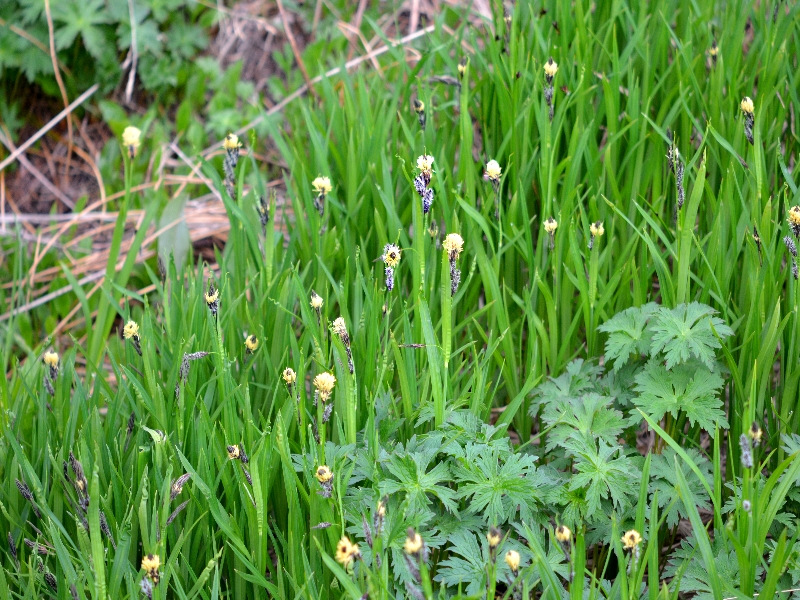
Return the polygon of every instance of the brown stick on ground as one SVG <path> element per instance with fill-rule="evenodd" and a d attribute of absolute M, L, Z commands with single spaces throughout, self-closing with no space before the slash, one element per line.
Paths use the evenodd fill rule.
<path fill-rule="evenodd" d="M 54 38 L 54 27 L 50 7 L 50 0 L 45 0 L 45 10 L 48 26 L 50 55 L 54 70 L 54 74 L 60 91 L 65 108 L 69 106 L 69 101 L 65 86 L 59 70 Z M 65 169 L 65 175 L 66 185 L 69 186 L 70 172 L 70 165 L 73 147 L 73 130 L 71 120 L 67 118 L 68 136 L 67 163 Z"/>
<path fill-rule="evenodd" d="M 316 92 L 314 91 L 310 77 L 302 59 L 296 40 L 290 28 L 285 10 L 283 6 L 282 0 L 277 0 L 277 4 L 281 15 L 286 35 L 289 41 L 296 61 L 300 69 L 306 83 L 306 85 L 311 94 L 316 98 Z"/>

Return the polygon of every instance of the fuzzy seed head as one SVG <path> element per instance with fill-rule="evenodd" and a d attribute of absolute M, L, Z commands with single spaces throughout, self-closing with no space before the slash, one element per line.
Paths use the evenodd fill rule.
<path fill-rule="evenodd" d="M 459 234 L 455 233 L 451 233 L 446 236 L 442 245 L 443 249 L 447 252 L 451 259 L 457 258 L 463 250 L 464 239 Z"/>
<path fill-rule="evenodd" d="M 331 182 L 329 178 L 325 176 L 319 176 L 312 181 L 312 188 L 314 192 L 320 195 L 324 196 L 328 194 L 332 191 L 332 187 Z"/>
<path fill-rule="evenodd" d="M 423 541 L 420 535 L 411 528 L 409 528 L 404 545 L 404 551 L 410 555 L 416 555 L 423 549 Z"/>
<path fill-rule="evenodd" d="M 500 179 L 502 170 L 499 164 L 496 160 L 489 160 L 486 165 L 484 175 L 485 178 L 491 181 L 497 181 Z"/>
<path fill-rule="evenodd" d="M 754 114 L 754 105 L 753 100 L 749 97 L 744 97 L 740 103 L 740 107 L 743 112 L 747 114 Z"/>
<path fill-rule="evenodd" d="M 129 126 L 124 129 L 122 138 L 123 140 L 123 145 L 129 149 L 133 155 L 139 147 L 141 142 L 141 130 L 133 126 Z"/>
<path fill-rule="evenodd" d="M 508 566 L 513 573 L 515 573 L 518 571 L 520 563 L 520 555 L 517 551 L 513 550 L 509 550 L 505 556 L 505 561 Z"/>
<path fill-rule="evenodd" d="M 631 550 L 637 547 L 642 542 L 642 538 L 638 531 L 633 529 L 628 531 L 622 536 L 621 540 L 623 544 L 624 549 Z"/>
<path fill-rule="evenodd" d="M 241 454 L 241 448 L 237 445 L 228 445 L 227 448 L 228 458 L 231 460 L 236 460 L 240 458 Z"/>
<path fill-rule="evenodd" d="M 345 536 L 343 536 L 338 543 L 335 557 L 336 561 L 343 565 L 344 567 L 348 567 L 354 560 L 360 557 L 360 551 L 358 545 L 353 543 Z"/>
<path fill-rule="evenodd" d="M 43 359 L 46 365 L 52 369 L 57 368 L 59 361 L 59 355 L 54 351 L 49 351 L 44 354 Z"/>
<path fill-rule="evenodd" d="M 254 335 L 249 335 L 245 340 L 245 346 L 248 352 L 252 353 L 255 352 L 259 345 L 259 339 Z"/>
<path fill-rule="evenodd" d="M 319 373 L 314 379 L 313 384 L 319 394 L 320 401 L 325 402 L 329 399 L 336 382 L 335 376 L 331 373 L 327 372 Z"/>
<path fill-rule="evenodd" d="M 554 218 L 550 217 L 544 222 L 544 227 L 545 231 L 549 234 L 553 234 L 558 227 L 558 222 Z"/>
<path fill-rule="evenodd" d="M 572 534 L 571 530 L 565 525 L 561 525 L 555 529 L 555 534 L 557 541 L 563 543 L 567 543 L 571 540 Z"/>
<path fill-rule="evenodd" d="M 321 483 L 325 483 L 329 481 L 333 478 L 333 473 L 329 467 L 325 465 L 320 465 L 315 472 L 315 476 L 317 480 Z"/>
<path fill-rule="evenodd" d="M 229 133 L 226 137 L 223 143 L 224 150 L 231 151 L 240 148 L 242 145 L 237 135 Z"/>
<path fill-rule="evenodd" d="M 399 247 L 393 244 L 387 244 L 384 248 L 384 252 L 382 256 L 382 259 L 386 265 L 391 268 L 395 268 L 399 263 L 401 256 L 401 251 Z"/>
<path fill-rule="evenodd" d="M 135 338 L 139 336 L 139 326 L 134 320 L 129 320 L 125 325 L 123 329 L 123 335 L 124 339 L 129 340 L 127 339 Z"/>
<path fill-rule="evenodd" d="M 604 227 L 602 221 L 598 221 L 591 224 L 590 227 L 590 232 L 593 237 L 598 237 L 604 235 Z"/>
<path fill-rule="evenodd" d="M 320 310 L 324 302 L 322 297 L 318 295 L 315 291 L 312 290 L 310 298 L 310 303 L 311 307 L 318 311 Z"/>
<path fill-rule="evenodd" d="M 556 74 L 558 70 L 558 64 L 554 61 L 552 57 L 550 57 L 547 62 L 544 66 L 545 75 L 551 80 Z"/>
<path fill-rule="evenodd" d="M 424 174 L 428 175 L 432 174 L 432 168 L 434 161 L 434 157 L 429 155 L 420 155 L 417 160 L 417 168 Z"/>

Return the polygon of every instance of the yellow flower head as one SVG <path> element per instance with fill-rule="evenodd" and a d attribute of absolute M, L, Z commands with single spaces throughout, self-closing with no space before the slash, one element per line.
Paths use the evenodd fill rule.
<path fill-rule="evenodd" d="M 213 285 L 209 291 L 209 292 L 205 293 L 205 300 L 208 305 L 212 305 L 218 301 L 219 297 L 219 290 L 214 288 L 213 289 Z"/>
<path fill-rule="evenodd" d="M 558 222 L 554 218 L 550 217 L 544 223 L 544 227 L 545 231 L 549 234 L 553 234 L 558 227 Z"/>
<path fill-rule="evenodd" d="M 336 382 L 335 376 L 332 373 L 324 372 L 319 374 L 314 378 L 313 383 L 314 387 L 318 390 L 320 400 L 324 402 L 329 399 Z"/>
<path fill-rule="evenodd" d="M 487 162 L 484 174 L 486 178 L 492 181 L 496 181 L 500 179 L 501 175 L 501 168 L 499 164 L 496 160 L 491 160 Z"/>
<path fill-rule="evenodd" d="M 356 559 L 360 557 L 360 551 L 358 545 L 353 543 L 345 536 L 343 536 L 338 543 L 335 557 L 336 561 L 346 567 L 347 567 Z"/>
<path fill-rule="evenodd" d="M 555 535 L 557 540 L 562 543 L 567 543 L 571 541 L 572 533 L 570 529 L 566 525 L 561 525 L 555 529 Z"/>
<path fill-rule="evenodd" d="M 446 236 L 442 245 L 444 250 L 447 252 L 451 259 L 457 258 L 463 250 L 463 246 L 464 242 L 462 237 L 456 233 L 451 233 Z"/>
<path fill-rule="evenodd" d="M 241 453 L 240 449 L 238 445 L 228 445 L 227 448 L 228 458 L 231 460 L 235 460 L 240 458 Z"/>
<path fill-rule="evenodd" d="M 518 571 L 520 562 L 520 555 L 517 551 L 513 550 L 509 550 L 505 556 L 505 561 L 508 566 L 513 573 L 515 573 Z"/>
<path fill-rule="evenodd" d="M 291 385 L 294 384 L 297 378 L 296 372 L 291 368 L 287 367 L 282 373 L 282 377 L 287 385 Z"/>
<path fill-rule="evenodd" d="M 432 166 L 434 162 L 434 157 L 430 155 L 422 155 L 418 157 L 417 164 L 417 168 L 423 173 L 428 175 L 432 174 Z"/>
<path fill-rule="evenodd" d="M 788 216 L 788 221 L 791 225 L 796 226 L 800 226 L 800 205 L 795 205 L 789 209 Z"/>
<path fill-rule="evenodd" d="M 384 252 L 382 258 L 387 267 L 394 268 L 399 264 L 401 256 L 401 251 L 397 245 L 391 244 L 387 244 L 384 248 Z"/>
<path fill-rule="evenodd" d="M 46 365 L 52 369 L 57 367 L 59 362 L 59 354 L 53 351 L 49 351 L 44 354 L 43 359 Z"/>
<path fill-rule="evenodd" d="M 458 73 L 461 78 L 464 74 L 466 70 L 468 62 L 468 57 L 462 57 L 459 62 L 458 67 Z"/>
<path fill-rule="evenodd" d="M 376 514 L 381 517 L 384 517 L 386 513 L 386 502 L 384 499 L 380 499 L 378 503 L 376 509 Z"/>
<path fill-rule="evenodd" d="M 748 114 L 752 114 L 754 111 L 754 103 L 750 97 L 744 97 L 741 102 L 740 105 L 742 111 Z"/>
<path fill-rule="evenodd" d="M 139 336 L 139 326 L 134 320 L 129 320 L 125 325 L 123 329 L 123 335 L 124 339 L 129 340 L 127 339 L 135 338 Z"/>
<path fill-rule="evenodd" d="M 555 76 L 558 70 L 558 64 L 554 61 L 552 57 L 550 57 L 544 66 L 544 70 L 547 77 L 551 79 Z"/>
<path fill-rule="evenodd" d="M 142 557 L 141 568 L 149 574 L 154 571 L 157 572 L 161 565 L 159 555 L 148 554 Z"/>
<path fill-rule="evenodd" d="M 499 544 L 502 538 L 502 533 L 497 527 L 491 526 L 487 534 L 487 538 L 490 548 L 492 549 L 496 548 Z"/>
<path fill-rule="evenodd" d="M 423 547 L 423 541 L 420 535 L 411 528 L 409 528 L 404 545 L 404 551 L 410 555 L 415 555 L 419 553 Z"/>
<path fill-rule="evenodd" d="M 423 113 L 425 110 L 425 104 L 422 100 L 415 99 L 413 102 L 414 109 L 416 113 Z"/>
<path fill-rule="evenodd" d="M 310 303 L 311 307 L 318 311 L 323 305 L 323 298 L 316 293 L 316 292 L 312 290 L 310 298 Z"/>
<path fill-rule="evenodd" d="M 237 135 L 230 132 L 226 137 L 223 143 L 224 150 L 231 151 L 240 148 L 242 145 Z"/>
<path fill-rule="evenodd" d="M 325 465 L 320 465 L 317 469 L 315 473 L 316 478 L 320 483 L 324 483 L 329 481 L 333 478 L 333 474 L 329 467 Z"/>
<path fill-rule="evenodd" d="M 711 48 L 709 49 L 709 53 L 712 57 L 716 57 L 718 54 L 718 47 L 715 39 L 712 42 Z"/>
<path fill-rule="evenodd" d="M 314 192 L 320 195 L 324 196 L 332 191 L 332 186 L 329 178 L 324 176 L 316 177 L 312 182 L 312 188 Z"/>
<path fill-rule="evenodd" d="M 759 444 L 761 440 L 763 435 L 763 431 L 755 420 L 750 427 L 749 434 L 751 438 L 755 444 Z"/>
<path fill-rule="evenodd" d="M 604 227 L 602 221 L 598 221 L 591 224 L 590 227 L 590 232 L 593 237 L 598 237 L 604 235 Z"/>
<path fill-rule="evenodd" d="M 248 352 L 252 353 L 255 352 L 259 345 L 259 339 L 254 335 L 249 335 L 245 340 L 245 346 Z"/>
<path fill-rule="evenodd" d="M 623 546 L 625 550 L 633 549 L 639 545 L 642 541 L 642 536 L 635 530 L 633 529 L 628 531 L 622 536 L 621 541 L 623 542 Z"/>
<path fill-rule="evenodd" d="M 331 326 L 334 333 L 341 338 L 343 338 L 348 335 L 346 323 L 342 316 L 334 320 Z"/>
<path fill-rule="evenodd" d="M 122 138 L 123 140 L 123 145 L 134 155 L 141 142 L 141 130 L 133 126 L 129 126 L 124 129 Z"/>

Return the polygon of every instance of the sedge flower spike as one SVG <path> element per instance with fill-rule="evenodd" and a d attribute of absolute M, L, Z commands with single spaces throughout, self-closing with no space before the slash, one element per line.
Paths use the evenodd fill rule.
<path fill-rule="evenodd" d="M 600 237 L 604 235 L 604 227 L 602 221 L 596 221 L 590 225 L 590 238 L 588 246 L 591 251 L 593 249 L 594 245 L 595 238 Z"/>
<path fill-rule="evenodd" d="M 513 550 L 509 550 L 505 556 L 505 561 L 514 576 L 516 576 L 518 572 L 520 563 L 520 555 L 517 551 Z"/>
<path fill-rule="evenodd" d="M 753 128 L 754 130 L 754 105 L 753 100 L 749 97 L 744 97 L 739 105 L 744 114 L 745 124 L 744 128 L 745 136 L 750 145 L 754 145 Z"/>
<path fill-rule="evenodd" d="M 463 249 L 464 240 L 458 233 L 451 233 L 446 236 L 442 245 L 443 249 L 447 253 L 450 267 L 451 287 L 451 296 L 454 296 L 460 284 L 461 272 L 457 267 L 457 260 Z"/>
<path fill-rule="evenodd" d="M 250 335 L 245 338 L 245 343 L 246 353 L 250 354 L 254 353 L 257 349 L 259 345 L 259 339 L 254 335 Z"/>
<path fill-rule="evenodd" d="M 324 372 L 317 375 L 312 382 L 315 389 L 315 406 L 318 401 L 326 404 L 330 398 L 336 382 L 335 376 L 332 373 Z M 333 407 L 333 403 L 329 403 L 325 407 L 323 415 L 323 424 L 329 420 Z"/>
<path fill-rule="evenodd" d="M 545 79 L 546 84 L 544 90 L 544 96 L 547 107 L 548 107 L 549 119 L 552 122 L 554 115 L 554 104 L 553 100 L 554 96 L 554 88 L 553 84 L 554 78 L 558 70 L 558 65 L 551 56 L 544 65 Z"/>
<path fill-rule="evenodd" d="M 433 164 L 434 160 L 433 156 L 427 155 L 420 155 L 417 160 L 417 168 L 421 171 L 414 180 L 414 186 L 415 190 L 422 200 L 423 209 L 423 213 L 426 214 L 430 211 L 434 197 L 434 193 L 430 185 L 433 172 Z"/>
<path fill-rule="evenodd" d="M 226 153 L 223 163 L 223 169 L 225 176 L 224 183 L 226 190 L 231 198 L 235 200 L 235 169 L 237 165 L 242 144 L 241 144 L 237 135 L 229 133 L 223 142 L 223 147 Z"/>
<path fill-rule="evenodd" d="M 394 272 L 399 263 L 401 256 L 401 251 L 399 247 L 393 244 L 385 245 L 383 254 L 381 258 L 385 264 L 385 281 L 387 289 L 390 293 L 394 287 Z"/>
<path fill-rule="evenodd" d="M 312 182 L 312 189 L 316 195 L 313 201 L 313 205 L 321 217 L 324 215 L 325 201 L 326 196 L 332 191 L 332 185 L 330 179 L 325 176 L 317 176 Z"/>
<path fill-rule="evenodd" d="M 343 536 L 338 543 L 335 557 L 336 561 L 343 565 L 346 569 L 357 559 L 361 556 L 358 545 L 351 542 L 348 537 Z"/>
<path fill-rule="evenodd" d="M 500 219 L 499 208 L 499 198 L 501 174 L 502 169 L 496 160 L 491 160 L 487 162 L 484 172 L 484 179 L 491 182 L 494 191 L 495 201 L 495 219 Z"/>
<path fill-rule="evenodd" d="M 158 584 L 160 578 L 159 569 L 161 564 L 159 555 L 148 554 L 142 558 L 141 568 L 145 571 L 146 575 L 154 584 Z"/>
<path fill-rule="evenodd" d="M 141 356 L 142 355 L 139 332 L 139 326 L 134 320 L 129 320 L 125 325 L 123 329 L 123 338 L 126 340 L 130 340 L 136 352 Z"/>
<path fill-rule="evenodd" d="M 351 344 L 345 321 L 342 317 L 338 317 L 332 324 L 331 327 L 333 332 L 341 341 L 345 348 L 347 354 L 349 371 L 352 375 L 354 372 L 354 366 L 352 358 Z"/>
<path fill-rule="evenodd" d="M 417 115 L 420 127 L 424 130 L 426 125 L 425 103 L 421 100 L 415 99 L 413 102 L 413 106 L 414 110 Z"/>
<path fill-rule="evenodd" d="M 787 219 L 793 234 L 795 238 L 800 239 L 800 205 L 796 205 L 789 208 Z"/>

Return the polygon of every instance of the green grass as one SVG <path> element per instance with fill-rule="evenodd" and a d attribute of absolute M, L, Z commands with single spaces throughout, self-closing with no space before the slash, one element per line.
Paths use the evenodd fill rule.
<path fill-rule="evenodd" d="M 409 67 L 400 47 L 384 54 L 382 75 L 369 68 L 323 81 L 282 115 L 266 117 L 265 138 L 242 138 L 247 150 L 278 149 L 290 211 L 271 206 L 271 221 L 262 229 L 256 207 L 269 177 L 251 157 L 238 160 L 235 200 L 224 192 L 221 159 L 205 163 L 202 170 L 222 194 L 232 227 L 214 270 L 203 264 L 134 267 L 132 260 L 91 300 L 71 281 L 85 316 L 97 311 L 85 342 L 58 343 L 60 370 L 50 397 L 41 354 L 52 346 L 22 344 L 31 317 L 14 317 L 3 325 L 3 355 L 0 526 L 19 548 L 19 567 L 4 550 L 0 599 L 53 595 L 92 598 L 141 598 L 142 555 L 161 557 L 157 598 L 373 598 L 485 596 L 487 588 L 504 597 L 676 598 L 682 592 L 711 598 L 784 597 L 799 584 L 800 451 L 798 289 L 784 243 L 789 207 L 798 204 L 796 116 L 800 84 L 800 7 L 783 3 L 773 23 L 771 5 L 654 2 L 517 4 L 506 43 L 502 14 L 478 29 L 448 10 L 437 19 L 435 32 L 414 42 L 422 57 Z M 419 155 L 433 155 L 433 210 L 426 216 L 413 184 Z M 668 128 L 685 164 L 686 204 L 677 211 L 675 178 L 667 168 Z M 450 261 L 440 244 L 450 232 L 463 236 L 460 286 L 451 298 Z M 386 292 L 381 256 L 387 242 L 403 249 L 393 292 Z M 88 508 L 84 511 L 63 466 L 73 452 L 87 480 Z M 329 422 L 310 382 L 322 371 L 336 376 Z M 126 193 L 122 207 L 145 206 L 151 219 L 164 211 L 165 195 Z M 21 282 L 32 260 L 20 238 L 8 260 L 8 275 Z M 675 386 L 673 404 L 653 418 L 648 398 L 659 382 Z M 142 356 L 110 330 L 131 317 L 139 324 Z M 362 558 L 346 569 L 333 558 L 342 535 L 359 544 Z M 500 219 L 482 167 L 492 158 L 501 164 Z M 754 146 L 747 143 L 739 102 L 747 95 L 755 101 Z M 556 60 L 553 122 L 544 99 L 544 62 Z M 334 184 L 320 217 L 310 182 L 321 174 Z M 402 551 L 409 526 L 425 540 L 427 561 Z M 150 150 L 146 142 L 126 173 L 126 190 L 136 185 Z M 355 369 L 349 373 L 347 347 L 329 328 L 338 316 L 346 322 Z M 470 57 L 459 88 L 430 80 L 433 75 L 457 77 L 461 56 Z M 652 453 L 636 450 L 642 422 L 656 435 Z M 764 431 L 747 467 L 748 431 L 755 420 Z M 334 472 L 328 498 L 314 472 L 324 463 Z M 130 276 L 157 289 L 144 299 L 127 289 Z M 221 296 L 215 318 L 203 299 L 212 281 Z M 621 534 L 634 528 L 644 539 L 634 550 L 622 548 Z M 684 390 L 716 377 L 722 383 L 703 397 Z M 504 539 L 492 552 L 485 537 L 490 525 L 500 526 Z M 178 497 L 170 501 L 170 485 L 183 472 L 192 476 Z M 43 517 L 19 493 L 14 479 L 25 480 Z M 513 548 L 523 557 L 516 576 L 502 559 Z M 411 102 L 424 100 L 428 126 L 422 131 Z M 25 537 L 53 549 L 40 559 L 22 541 Z M 249 462 L 228 459 L 227 446 L 238 444 Z M 562 523 L 575 534 L 561 544 L 553 532 Z M 324 299 L 319 318 L 309 303 L 312 289 Z M 378 534 L 376 510 L 386 496 L 385 523 Z M 552 249 L 543 221 L 557 219 Z M 696 311 L 696 323 L 674 325 L 686 311 Z M 182 379 L 184 354 L 209 353 L 192 361 Z M 297 385 L 287 388 L 281 373 L 296 370 Z M 252 333 L 260 344 L 248 355 L 243 340 Z M 49 592 L 43 573 L 55 575 L 59 592 Z M 691 527 L 691 537 L 677 537 L 681 519 Z M 714 39 L 720 47 L 716 65 L 707 53 Z M 593 222 L 605 230 L 590 243 Z M 100 526 L 105 517 L 115 544 Z M 286 222 L 288 240 L 275 223 Z"/>

